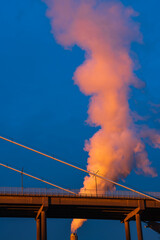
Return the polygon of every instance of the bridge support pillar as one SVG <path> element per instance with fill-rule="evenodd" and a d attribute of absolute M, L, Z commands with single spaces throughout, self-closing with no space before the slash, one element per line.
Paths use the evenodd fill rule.
<path fill-rule="evenodd" d="M 42 211 L 41 214 L 41 240 L 47 240 L 47 236 L 46 221 L 46 216 L 45 211 Z"/>
<path fill-rule="evenodd" d="M 37 236 L 37 240 L 41 240 L 41 222 L 39 218 L 36 220 Z"/>
<path fill-rule="evenodd" d="M 129 221 L 125 221 L 124 224 L 125 224 L 125 228 L 126 240 L 131 240 L 130 230 Z"/>
<path fill-rule="evenodd" d="M 136 214 L 136 222 L 137 230 L 138 240 L 143 240 L 143 237 L 141 223 L 140 214 Z"/>

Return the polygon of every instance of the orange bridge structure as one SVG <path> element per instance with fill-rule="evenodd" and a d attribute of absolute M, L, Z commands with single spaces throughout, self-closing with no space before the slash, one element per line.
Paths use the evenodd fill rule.
<path fill-rule="evenodd" d="M 124 223 L 126 236 L 126 240 L 131 240 L 129 222 L 133 220 L 136 220 L 138 240 L 142 240 L 143 238 L 142 234 L 141 221 L 160 221 L 160 203 L 153 200 L 142 197 L 136 194 L 125 191 L 106 192 L 104 195 L 84 194 L 71 195 L 71 194 L 51 189 L 11 188 L 4 188 L 0 187 L 0 217 L 33 218 L 35 219 L 37 228 L 37 240 L 47 240 L 47 233 L 46 218 L 70 218 L 93 219 L 118 220 Z M 152 193 L 155 197 L 160 197 L 160 193 Z"/>

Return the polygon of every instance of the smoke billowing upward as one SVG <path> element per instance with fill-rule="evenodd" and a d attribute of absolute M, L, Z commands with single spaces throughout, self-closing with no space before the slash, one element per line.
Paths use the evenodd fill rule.
<path fill-rule="evenodd" d="M 99 131 L 94 134 L 93 137 L 85 142 L 85 149 L 88 153 L 87 168 L 90 171 L 95 172 L 99 169 L 99 174 L 115 181 L 123 180 L 133 169 L 147 175 L 156 176 L 156 173 L 150 164 L 143 139 L 148 138 L 154 147 L 159 147 L 160 143 L 160 136 L 155 130 L 151 130 L 146 127 L 141 127 L 135 124 L 132 118 L 132 114 L 128 102 L 130 85 L 138 88 L 142 86 L 142 82 L 135 77 L 134 72 L 134 64 L 130 56 L 130 47 L 132 42 L 141 42 L 141 36 L 138 25 L 133 19 L 136 15 L 132 8 L 127 8 L 117 1 L 81 0 L 46 0 L 48 7 L 47 15 L 51 20 L 52 30 L 57 40 L 57 42 L 65 47 L 77 45 L 86 51 L 85 60 L 83 64 L 76 69 L 73 79 L 80 89 L 84 94 L 90 96 L 90 100 L 88 112 L 88 123 L 92 125 L 100 127 Z M 83 189 L 95 189 L 95 182 L 94 178 L 90 176 L 86 176 L 83 183 Z M 104 191 L 115 188 L 111 184 L 97 178 L 97 183 L 98 189 Z M 74 219 L 71 228 L 73 233 L 82 225 L 85 220 L 79 219 Z"/>

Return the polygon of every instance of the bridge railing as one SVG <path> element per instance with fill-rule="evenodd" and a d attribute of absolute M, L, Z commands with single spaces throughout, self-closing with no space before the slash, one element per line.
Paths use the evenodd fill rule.
<path fill-rule="evenodd" d="M 51 196 L 55 195 L 60 196 L 75 196 L 62 190 L 49 188 L 31 188 L 11 187 L 0 187 L 0 195 L 22 195 L 41 196 Z M 119 198 L 140 199 L 145 199 L 145 197 L 139 194 L 129 191 L 97 191 L 96 193 L 95 189 L 84 189 L 79 195 L 79 189 L 72 189 L 70 190 L 74 192 L 77 194 L 82 197 L 96 197 Z M 144 192 L 147 194 L 154 197 L 159 198 L 160 198 L 160 192 Z"/>

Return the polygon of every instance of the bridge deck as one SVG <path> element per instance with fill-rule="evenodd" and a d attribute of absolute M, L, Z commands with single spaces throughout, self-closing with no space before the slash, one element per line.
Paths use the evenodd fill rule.
<path fill-rule="evenodd" d="M 98 219 L 107 219 L 118 220 L 122 221 L 130 212 L 137 208 L 142 203 L 145 207 L 141 214 L 141 219 L 145 221 L 160 221 L 160 203 L 134 194 L 129 194 L 129 192 L 113 192 L 111 193 L 107 192 L 106 194 L 97 196 L 94 194 L 71 195 L 57 192 L 57 193 L 51 189 L 43 189 L 39 190 L 31 189 L 22 189 L 13 189 L 0 188 L 0 217 L 14 217 L 35 218 L 39 209 L 43 205 L 46 210 L 46 218 L 75 218 Z M 160 193 L 153 193 L 152 196 L 159 197 Z"/>

